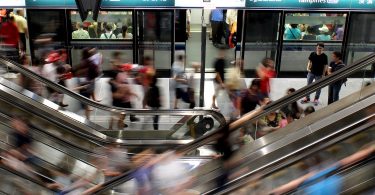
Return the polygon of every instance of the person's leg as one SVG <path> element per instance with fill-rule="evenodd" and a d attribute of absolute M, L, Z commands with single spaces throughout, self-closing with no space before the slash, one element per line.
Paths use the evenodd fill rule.
<path fill-rule="evenodd" d="M 328 92 L 328 104 L 330 104 L 334 102 L 334 87 L 336 86 L 332 85 L 329 85 Z"/>
<path fill-rule="evenodd" d="M 218 88 L 220 87 L 219 84 L 217 84 L 214 80 L 214 94 L 212 98 L 212 105 L 211 107 L 215 109 L 219 109 L 218 108 L 216 105 L 216 98 L 218 94 L 220 89 Z"/>
<path fill-rule="evenodd" d="M 126 124 L 125 126 L 124 120 L 126 115 L 124 114 L 120 114 L 119 117 L 117 124 L 119 130 L 121 130 L 125 128 L 126 127 L 128 126 Z"/>
<path fill-rule="evenodd" d="M 175 98 L 174 105 L 174 109 L 178 109 L 178 99 L 181 99 L 181 89 L 179 88 L 175 88 Z"/>
<path fill-rule="evenodd" d="M 218 37 L 217 38 L 219 44 L 222 44 L 222 40 L 224 33 L 224 28 L 223 26 L 224 22 L 219 22 L 217 34 Z"/>
<path fill-rule="evenodd" d="M 130 114 L 129 117 L 131 122 L 136 122 L 140 120 L 139 118 L 135 117 L 135 115 L 134 114 Z M 128 108 L 130 108 L 130 109 L 134 107 L 132 105 L 130 101 L 128 104 Z"/>
<path fill-rule="evenodd" d="M 307 78 L 307 85 L 309 85 L 313 82 L 314 78 L 314 75 L 312 73 L 308 73 Z M 307 95 L 305 98 L 306 101 L 310 101 L 310 95 Z"/>
<path fill-rule="evenodd" d="M 342 84 L 334 84 L 333 91 L 333 102 L 335 102 L 339 100 L 339 93 L 341 89 Z"/>
<path fill-rule="evenodd" d="M 214 44 L 218 43 L 218 35 L 217 37 L 218 29 L 219 26 L 218 22 L 214 21 L 213 20 L 211 24 L 212 28 L 212 40 Z"/>
<path fill-rule="evenodd" d="M 319 100 L 321 92 L 321 88 L 319 88 L 316 93 L 315 96 L 315 100 Z M 321 79 L 323 77 L 321 76 L 315 76 L 315 82 Z"/>
<path fill-rule="evenodd" d="M 153 124 L 154 130 L 158 130 L 159 122 L 159 115 L 155 115 L 153 119 Z"/>
<path fill-rule="evenodd" d="M 19 33 L 20 41 L 21 44 L 20 49 L 23 53 L 26 53 L 26 37 L 25 33 Z"/>

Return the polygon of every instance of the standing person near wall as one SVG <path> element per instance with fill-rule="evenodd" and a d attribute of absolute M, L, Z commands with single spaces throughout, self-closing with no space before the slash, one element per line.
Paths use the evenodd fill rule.
<path fill-rule="evenodd" d="M 228 47 L 229 45 L 229 38 L 232 32 L 231 33 L 233 24 L 234 25 L 237 25 L 237 10 L 235 9 L 228 9 L 226 13 L 225 29 L 225 42 Z"/>
<path fill-rule="evenodd" d="M 327 56 L 324 52 L 324 43 L 321 42 L 317 44 L 316 48 L 316 52 L 312 52 L 309 57 L 308 59 L 307 72 L 308 70 L 307 81 L 307 85 L 310 85 L 314 80 L 316 81 L 322 78 L 325 74 L 327 70 L 328 61 L 328 57 Z M 314 101 L 313 102 L 316 107 L 319 103 L 319 99 L 321 91 L 321 89 L 318 89 L 315 95 Z M 308 95 L 300 102 L 303 104 L 310 102 L 310 95 Z"/>
<path fill-rule="evenodd" d="M 339 100 L 339 95 L 342 85 L 342 84 L 346 82 L 346 79 L 342 79 L 342 80 L 336 82 L 329 86 L 329 91 L 328 104 L 330 104 L 334 102 Z M 337 71 L 345 66 L 345 65 L 342 61 L 342 56 L 341 52 L 336 51 L 332 53 L 332 60 L 333 60 L 330 64 L 328 70 L 328 75 L 332 74 L 332 73 Z"/>
<path fill-rule="evenodd" d="M 26 53 L 26 38 L 28 38 L 28 32 L 27 21 L 24 17 L 24 10 L 22 9 L 16 11 L 16 13 L 18 14 L 14 15 L 15 21 L 16 24 L 18 29 L 20 40 L 20 50 L 22 53 Z"/>
<path fill-rule="evenodd" d="M 7 15 L 7 21 L 3 23 L 1 23 L 0 30 L 0 34 L 1 46 L 6 49 L 5 54 L 5 56 L 12 60 L 17 61 L 19 60 L 19 39 L 20 41 L 18 29 L 15 22 L 15 18 L 13 16 L 9 17 L 8 13 Z"/>
<path fill-rule="evenodd" d="M 211 19 L 210 17 L 212 29 L 212 37 L 213 43 L 215 47 L 219 47 L 222 43 L 221 38 L 222 40 L 223 34 L 223 25 L 224 17 L 223 10 L 221 9 L 213 9 L 211 13 Z"/>

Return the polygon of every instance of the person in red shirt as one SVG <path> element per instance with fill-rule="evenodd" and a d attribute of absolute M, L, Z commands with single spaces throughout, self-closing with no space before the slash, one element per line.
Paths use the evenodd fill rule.
<path fill-rule="evenodd" d="M 260 93 L 265 97 L 269 97 L 270 91 L 270 79 L 275 77 L 276 75 L 276 73 L 274 67 L 274 61 L 270 58 L 264 58 L 261 63 L 257 69 L 257 74 L 260 79 Z"/>
<path fill-rule="evenodd" d="M 15 23 L 14 17 L 9 17 L 7 22 L 6 22 L 1 25 L 0 32 L 0 36 L 2 40 L 2 43 L 8 46 L 18 48 L 19 39 L 18 30 L 18 29 Z"/>
<path fill-rule="evenodd" d="M 19 61 L 19 50 L 18 52 L 19 36 L 18 29 L 15 23 L 14 17 L 9 17 L 7 22 L 4 22 L 0 27 L 0 35 L 1 45 L 7 49 L 5 56 L 12 60 L 17 61 Z"/>

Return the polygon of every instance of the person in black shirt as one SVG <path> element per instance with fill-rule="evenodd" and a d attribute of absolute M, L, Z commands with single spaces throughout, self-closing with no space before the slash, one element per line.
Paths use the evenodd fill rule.
<path fill-rule="evenodd" d="M 216 75 L 214 81 L 214 85 L 215 91 L 212 102 L 212 108 L 217 109 L 219 109 L 218 108 L 215 103 L 217 95 L 218 95 L 219 91 L 225 88 L 225 83 L 224 72 L 226 65 L 225 55 L 225 51 L 224 49 L 220 49 L 218 58 L 216 60 L 214 63 L 215 71 Z"/>
<path fill-rule="evenodd" d="M 330 104 L 334 102 L 339 100 L 339 95 L 341 88 L 342 84 L 345 83 L 345 79 L 338 81 L 329 86 L 329 93 L 328 104 Z M 332 53 L 332 57 L 333 61 L 330 64 L 328 70 L 328 74 L 332 74 L 332 73 L 337 71 L 345 66 L 345 65 L 342 61 L 342 56 L 341 52 L 338 52 L 336 51 Z"/>
<path fill-rule="evenodd" d="M 327 70 L 328 60 L 328 59 L 327 55 L 323 53 L 324 49 L 324 43 L 318 43 L 316 47 L 316 52 L 312 52 L 309 57 L 307 68 L 308 73 L 307 78 L 307 85 L 310 85 L 314 80 L 316 81 L 322 78 L 325 74 Z M 321 89 L 318 89 L 315 95 L 314 101 L 314 105 L 318 105 L 321 91 Z M 306 103 L 310 101 L 310 95 L 308 95 L 300 102 L 302 103 Z"/>
<path fill-rule="evenodd" d="M 157 77 L 155 76 L 153 76 L 152 81 L 148 90 L 145 96 L 146 105 L 150 107 L 154 110 L 158 110 L 161 106 L 161 97 L 159 88 L 157 85 Z M 153 124 L 154 130 L 158 130 L 159 125 L 159 115 L 154 115 L 153 120 Z"/>

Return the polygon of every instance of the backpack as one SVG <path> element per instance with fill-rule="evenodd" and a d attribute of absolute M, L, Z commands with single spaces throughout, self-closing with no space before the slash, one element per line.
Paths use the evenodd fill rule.
<path fill-rule="evenodd" d="M 338 64 L 334 71 L 334 72 L 339 70 L 340 69 L 345 67 L 345 64 L 341 63 L 342 64 Z M 341 80 L 341 84 L 344 84 L 346 87 L 346 83 L 348 79 L 346 78 L 345 78 Z"/>
<path fill-rule="evenodd" d="M 109 36 L 109 38 L 105 32 L 104 34 L 105 38 L 107 39 L 111 39 L 114 34 L 112 32 Z"/>

